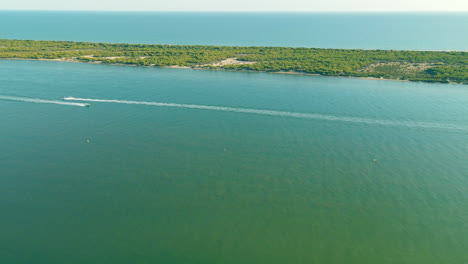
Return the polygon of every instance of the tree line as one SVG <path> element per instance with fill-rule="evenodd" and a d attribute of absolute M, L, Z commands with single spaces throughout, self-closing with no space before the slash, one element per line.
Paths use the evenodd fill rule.
<path fill-rule="evenodd" d="M 0 39 L 0 58 L 33 59 L 70 59 L 85 62 L 114 63 L 147 66 L 179 66 L 200 67 L 216 69 L 273 72 L 293 72 L 317 74 L 332 76 L 372 77 L 415 81 L 468 83 L 468 52 L 376 50 L 341 49 L 298 48 L 278 47 L 241 47 L 219 46 L 185 45 L 163 45 L 112 43 L 97 43 L 62 41 L 49 41 L 15 40 Z M 235 57 L 240 61 L 256 63 L 216 66 L 207 64 Z"/>

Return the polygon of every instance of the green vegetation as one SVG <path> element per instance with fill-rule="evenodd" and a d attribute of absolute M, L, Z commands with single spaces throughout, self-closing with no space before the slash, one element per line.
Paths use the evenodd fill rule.
<path fill-rule="evenodd" d="M 327 49 L 305 48 L 270 47 L 238 47 L 216 46 L 160 45 L 125 44 L 93 43 L 61 41 L 1 40 L 0 41 L 0 59 L 54 59 L 98 63 L 127 64 L 145 66 L 185 66 L 197 68 L 275 72 L 292 72 L 324 75 L 329 76 L 373 77 L 377 78 L 447 83 L 452 82 L 468 84 L 468 52 L 410 51 L 376 50 Z M 238 58 L 228 63 L 214 64 L 229 58 Z"/>

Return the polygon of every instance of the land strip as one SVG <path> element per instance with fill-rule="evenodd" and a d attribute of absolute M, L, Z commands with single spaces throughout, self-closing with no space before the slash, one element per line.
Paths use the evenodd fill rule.
<path fill-rule="evenodd" d="M 119 64 L 138 66 L 204 69 L 238 71 L 251 71 L 332 76 L 340 76 L 379 79 L 468 84 L 468 52 L 460 51 L 417 51 L 383 50 L 335 49 L 272 47 L 240 47 L 218 46 L 180 45 L 118 44 L 114 43 L 98 43 L 59 41 L 14 40 L 0 39 L 0 59 L 25 59 L 67 61 L 94 63 Z"/>

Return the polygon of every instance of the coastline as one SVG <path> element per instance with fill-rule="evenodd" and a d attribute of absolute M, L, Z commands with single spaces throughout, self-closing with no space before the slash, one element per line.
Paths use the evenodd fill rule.
<path fill-rule="evenodd" d="M 196 67 L 174 65 L 166 66 L 142 66 L 134 64 L 113 63 L 93 62 L 87 62 L 74 59 L 39 59 L 17 58 L 1 58 L 0 60 L 11 60 L 34 61 L 39 61 L 62 62 L 76 63 L 91 64 L 101 64 L 113 66 L 122 66 L 141 67 L 150 68 L 173 69 L 182 69 L 205 70 L 215 71 L 234 72 L 239 72 L 262 73 L 280 74 L 295 75 L 301 75 L 314 76 L 329 77 L 350 78 L 366 80 L 383 81 L 413 82 L 417 82 L 434 83 L 432 82 L 418 81 L 414 81 L 397 79 L 393 79 L 372 77 L 341 76 L 333 76 L 317 74 L 297 72 L 283 72 L 279 71 L 273 72 L 262 71 L 244 70 L 232 70 L 220 68 L 215 69 L 207 67 Z M 462 83 L 449 82 L 451 83 L 443 83 L 446 84 L 465 85 Z"/>
<path fill-rule="evenodd" d="M 0 59 L 15 59 L 78 62 L 84 63 L 152 67 L 233 71 L 257 72 L 338 77 L 350 77 L 362 79 L 404 81 L 435 83 L 453 83 L 468 84 L 468 58 L 465 52 L 444 52 L 342 49 L 299 48 L 287 47 L 256 47 L 185 45 L 135 44 L 96 43 L 89 42 L 16 40 L 0 39 Z"/>

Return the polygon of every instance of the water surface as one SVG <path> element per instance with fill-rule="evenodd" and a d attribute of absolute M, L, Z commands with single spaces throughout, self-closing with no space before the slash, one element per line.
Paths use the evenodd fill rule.
<path fill-rule="evenodd" d="M 0 38 L 17 39 L 90 41 L 95 42 L 208 45 L 275 46 L 330 48 L 387 49 L 422 50 L 468 50 L 468 35 L 465 30 L 468 26 L 468 13 L 260 13 L 205 13 L 111 12 L 88 12 L 0 11 Z"/>
<path fill-rule="evenodd" d="M 90 102 L 91 108 L 0 99 L 0 258 L 1 263 L 335 263 L 437 263 L 456 264 L 468 262 L 466 247 L 468 242 L 468 132 L 450 128 L 413 127 L 220 111 L 132 104 Z M 274 74 L 168 69 L 35 61 L 0 61 L 0 95 L 34 99 L 57 100 L 64 96 L 244 108 L 412 123 L 451 124 L 457 127 L 468 127 L 468 91 L 464 85 L 433 84 Z"/>

